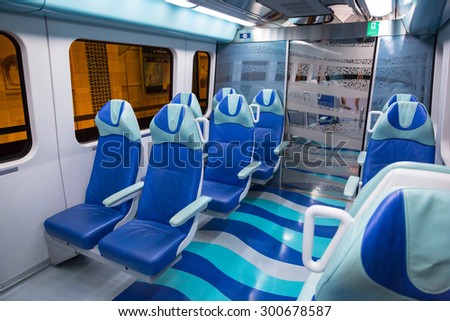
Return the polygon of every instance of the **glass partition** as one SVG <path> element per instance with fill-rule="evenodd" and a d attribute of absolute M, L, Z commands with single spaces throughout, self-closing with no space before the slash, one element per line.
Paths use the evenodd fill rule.
<path fill-rule="evenodd" d="M 372 71 L 375 42 L 372 38 L 332 41 L 325 40 L 317 41 L 290 41 L 289 64 L 286 105 L 288 113 L 287 133 L 293 142 L 286 153 L 286 166 L 283 177 L 284 186 L 330 196 L 343 197 L 343 191 L 347 178 L 351 175 L 358 175 L 359 169 L 356 159 L 362 148 Z"/>

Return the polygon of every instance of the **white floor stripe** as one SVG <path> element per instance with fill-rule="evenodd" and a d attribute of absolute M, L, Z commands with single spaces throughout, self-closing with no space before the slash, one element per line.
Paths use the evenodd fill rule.
<path fill-rule="evenodd" d="M 274 202 L 278 204 L 289 208 L 302 214 L 304 214 L 306 210 L 308 207 L 300 205 L 286 199 L 281 196 L 268 192 L 252 191 L 250 191 L 247 195 L 253 198 L 262 199 Z"/>

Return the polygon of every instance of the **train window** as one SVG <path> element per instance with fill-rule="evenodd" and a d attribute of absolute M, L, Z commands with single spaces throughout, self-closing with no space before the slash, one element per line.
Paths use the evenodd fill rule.
<path fill-rule="evenodd" d="M 192 88 L 192 92 L 197 96 L 200 105 L 204 114 L 206 110 L 208 105 L 209 88 L 210 78 L 210 57 L 207 52 L 197 51 L 194 56 L 193 73 Z"/>
<path fill-rule="evenodd" d="M 94 121 L 96 113 L 109 99 L 125 99 L 133 106 L 141 129 L 147 129 L 153 116 L 166 104 L 172 99 L 173 55 L 168 48 L 111 43 L 85 40 L 77 40 L 72 43 L 70 50 L 70 56 L 72 91 L 74 106 L 74 118 L 76 139 L 80 142 L 88 142 L 98 138 L 98 133 Z"/>
<path fill-rule="evenodd" d="M 0 32 L 0 65 L 1 69 L 0 82 L 0 164 L 12 160 L 21 158 L 29 152 L 32 144 L 30 126 L 27 107 L 20 47 L 14 39 L 5 33 Z"/>

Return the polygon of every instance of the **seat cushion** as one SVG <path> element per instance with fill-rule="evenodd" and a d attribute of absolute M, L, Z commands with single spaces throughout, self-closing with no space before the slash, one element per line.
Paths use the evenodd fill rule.
<path fill-rule="evenodd" d="M 127 223 L 105 237 L 99 242 L 99 250 L 102 256 L 112 260 L 129 268 L 147 275 L 156 275 L 166 267 L 176 258 L 176 254 L 179 246 L 186 236 L 179 229 L 157 222 L 137 219 Z"/>
<path fill-rule="evenodd" d="M 210 196 L 212 200 L 208 205 L 207 209 L 210 210 L 222 213 L 227 213 L 233 210 L 239 203 L 241 194 L 244 192 L 244 188 L 239 186 L 229 185 L 214 181 L 204 180 L 202 188 L 202 194 L 206 196 Z"/>
<path fill-rule="evenodd" d="M 84 249 L 90 249 L 97 245 L 98 241 L 113 230 L 115 225 L 124 217 L 119 210 L 112 208 L 107 208 L 102 205 L 83 203 L 67 209 L 52 216 L 44 222 L 44 226 L 48 234 L 63 241 Z"/>

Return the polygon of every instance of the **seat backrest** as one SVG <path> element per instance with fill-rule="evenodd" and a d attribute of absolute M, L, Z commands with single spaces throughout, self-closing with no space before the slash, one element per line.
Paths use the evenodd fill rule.
<path fill-rule="evenodd" d="M 382 110 L 382 112 L 386 112 L 387 110 L 390 106 L 391 105 L 396 102 L 418 102 L 418 101 L 417 97 L 411 94 L 396 94 L 392 95 L 383 107 Z"/>
<path fill-rule="evenodd" d="M 101 204 L 104 199 L 128 186 L 132 185 L 136 182 L 140 161 L 141 146 L 140 139 L 140 128 L 131 105 L 126 100 L 113 99 L 106 103 L 96 115 L 95 122 L 99 132 L 99 137 L 93 166 L 88 186 L 86 191 L 85 202 L 92 204 Z M 131 200 L 122 204 L 117 207 L 125 216 L 131 206 Z"/>
<path fill-rule="evenodd" d="M 212 109 L 214 110 L 220 101 L 230 94 L 237 94 L 237 92 L 234 88 L 228 87 L 224 87 L 217 91 L 213 98 L 213 102 Z"/>
<path fill-rule="evenodd" d="M 432 122 L 425 107 L 421 103 L 415 102 L 395 102 L 389 108 L 378 120 L 368 144 L 366 160 L 364 164 L 362 180 L 363 185 L 369 181 L 374 175 L 387 165 L 400 161 L 408 161 L 430 163 L 434 163 L 435 155 L 435 143 L 434 132 Z"/>
<path fill-rule="evenodd" d="M 248 183 L 249 179 L 239 179 L 237 174 L 252 161 L 254 145 L 254 122 L 252 113 L 244 96 L 237 94 L 230 94 L 220 101 L 212 114 L 210 122 L 210 132 L 209 141 L 205 147 L 208 154 L 208 158 L 205 171 L 205 179 L 231 185 L 244 186 Z"/>
<path fill-rule="evenodd" d="M 371 203 L 386 191 L 388 191 L 402 187 L 431 188 L 450 189 L 450 167 L 434 164 L 415 162 L 397 162 L 386 166 L 381 170 L 361 189 L 349 210 L 349 214 L 355 218 L 361 215 L 367 211 Z"/>
<path fill-rule="evenodd" d="M 358 217 L 346 231 L 329 261 L 328 265 L 316 287 L 316 299 L 323 300 L 450 300 L 450 252 L 446 250 L 450 247 L 448 232 L 450 228 L 450 215 L 447 215 L 450 204 L 450 185 L 445 189 L 405 187 L 389 191 L 382 199 L 371 206 Z"/>
<path fill-rule="evenodd" d="M 150 127 L 153 143 L 151 149 L 149 163 L 142 193 L 137 211 L 137 219 L 155 221 L 168 225 L 172 216 L 195 200 L 200 196 L 203 171 L 202 148 L 199 130 L 192 112 L 186 105 L 178 104 L 166 104 L 154 117 L 151 122 Z M 183 233 L 188 233 L 192 227 L 193 219 L 178 227 Z"/>
<path fill-rule="evenodd" d="M 253 99 L 252 104 L 256 104 L 260 106 L 260 115 L 259 120 L 255 125 L 255 143 L 254 160 L 259 161 L 263 161 L 269 165 L 277 162 L 279 158 L 273 151 L 282 141 L 284 132 L 284 110 L 282 102 L 276 90 L 270 89 L 263 89 Z"/>
<path fill-rule="evenodd" d="M 202 117 L 202 111 L 196 95 L 192 93 L 179 93 L 172 99 L 171 103 L 183 104 L 187 106 L 191 109 L 193 113 L 195 118 Z"/>

